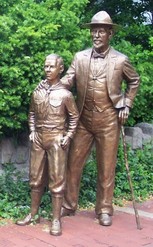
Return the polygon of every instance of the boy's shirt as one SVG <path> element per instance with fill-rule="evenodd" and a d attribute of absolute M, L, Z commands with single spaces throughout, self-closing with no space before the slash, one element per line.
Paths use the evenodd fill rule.
<path fill-rule="evenodd" d="M 77 125 L 79 116 L 77 108 L 75 102 L 74 98 L 71 92 L 66 89 L 65 88 L 59 81 L 59 83 L 52 86 L 49 85 L 46 80 L 45 80 L 41 82 L 41 88 L 37 87 L 33 92 L 31 102 L 29 114 L 29 125 L 30 131 L 37 131 L 41 128 L 42 129 L 53 129 L 51 130 L 57 129 L 62 130 L 67 129 L 67 134 L 71 139 L 75 132 Z"/>

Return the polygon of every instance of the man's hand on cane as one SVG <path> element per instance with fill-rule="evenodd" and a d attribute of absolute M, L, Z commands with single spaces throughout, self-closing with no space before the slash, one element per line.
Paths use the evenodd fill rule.
<path fill-rule="evenodd" d="M 119 113 L 118 117 L 119 115 L 119 120 L 122 125 L 124 125 L 124 124 L 127 120 L 129 115 L 130 109 L 127 105 L 126 107 L 119 109 Z"/>

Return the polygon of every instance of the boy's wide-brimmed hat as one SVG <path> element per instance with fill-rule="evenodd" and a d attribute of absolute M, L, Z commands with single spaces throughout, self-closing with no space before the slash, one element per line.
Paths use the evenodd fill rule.
<path fill-rule="evenodd" d="M 97 13 L 92 17 L 92 18 L 90 23 L 87 23 L 83 25 L 83 27 L 90 28 L 96 25 L 104 25 L 111 26 L 113 28 L 117 27 L 118 25 L 113 23 L 113 22 L 109 15 L 106 11 L 101 11 Z"/>

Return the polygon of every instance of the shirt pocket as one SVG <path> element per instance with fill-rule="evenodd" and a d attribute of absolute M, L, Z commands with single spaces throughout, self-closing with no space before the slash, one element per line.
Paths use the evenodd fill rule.
<path fill-rule="evenodd" d="M 49 101 L 50 105 L 56 108 L 61 106 L 62 104 L 62 99 L 50 99 Z"/>
<path fill-rule="evenodd" d="M 44 100 L 40 99 L 36 99 L 38 100 L 35 100 L 35 109 L 36 113 L 40 114 L 41 113 L 42 115 L 43 111 L 45 111 L 44 106 Z"/>
<path fill-rule="evenodd" d="M 61 113 L 62 107 L 62 99 L 51 99 L 49 100 L 50 106 L 51 108 L 54 113 L 55 114 L 59 115 Z"/>

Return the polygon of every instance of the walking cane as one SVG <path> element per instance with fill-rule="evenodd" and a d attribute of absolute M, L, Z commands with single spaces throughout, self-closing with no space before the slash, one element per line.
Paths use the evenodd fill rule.
<path fill-rule="evenodd" d="M 128 162 L 127 153 L 127 151 L 125 137 L 124 127 L 122 126 L 121 125 L 122 139 L 123 143 L 124 153 L 125 164 L 127 172 L 129 183 L 130 188 L 132 197 L 133 206 L 135 214 L 136 221 L 137 227 L 137 229 L 141 230 L 142 228 L 140 224 L 140 220 L 137 208 L 136 209 L 136 204 L 135 200 L 133 187 L 131 178 L 130 173 Z"/>

